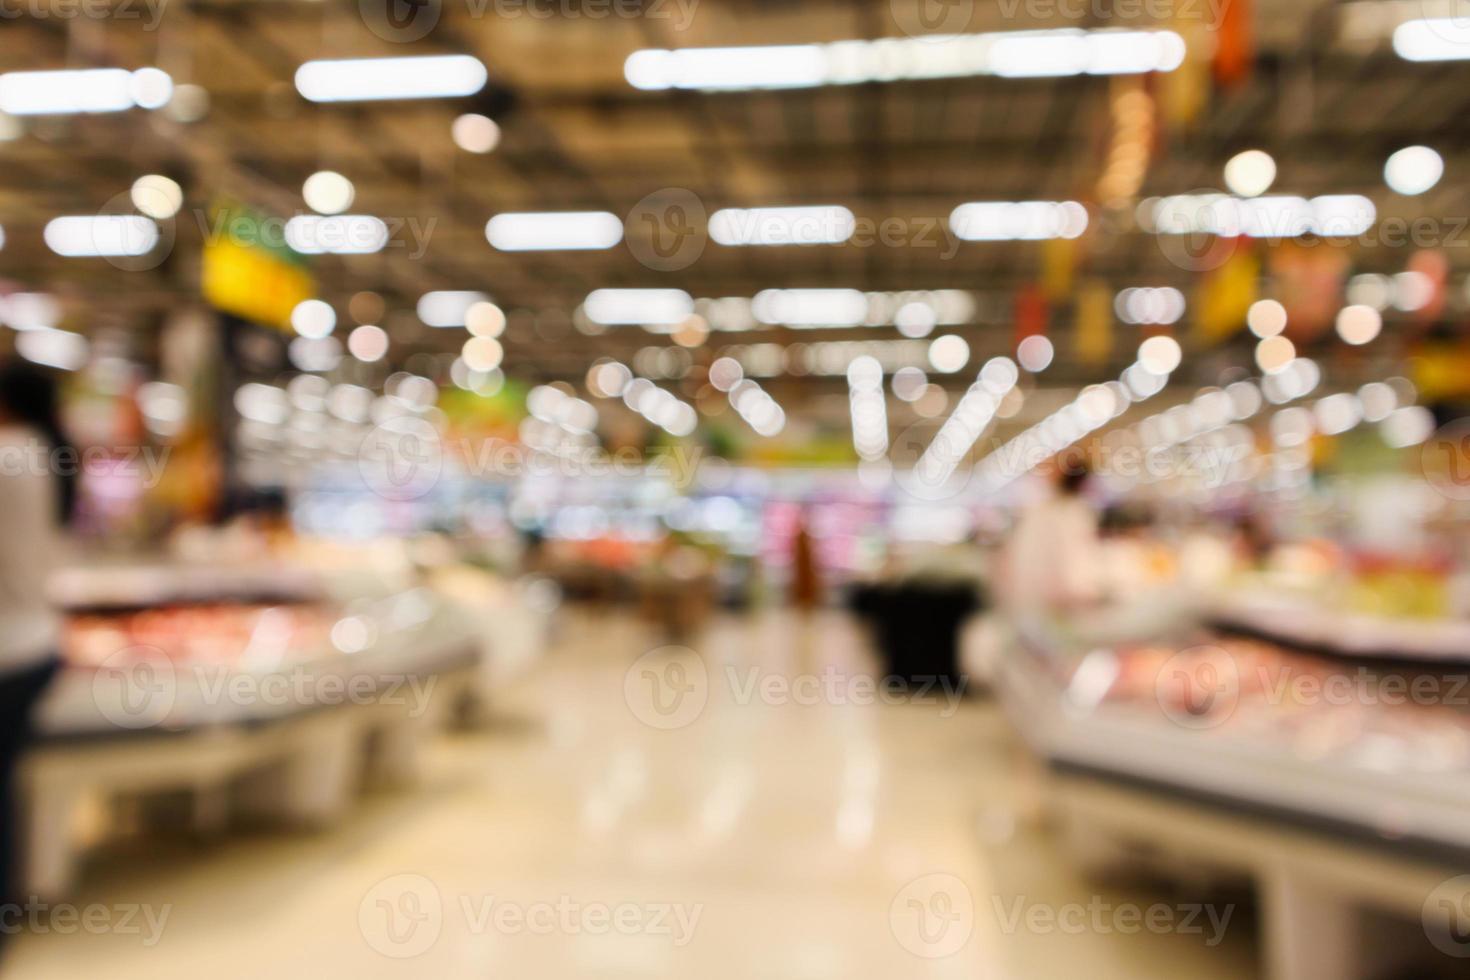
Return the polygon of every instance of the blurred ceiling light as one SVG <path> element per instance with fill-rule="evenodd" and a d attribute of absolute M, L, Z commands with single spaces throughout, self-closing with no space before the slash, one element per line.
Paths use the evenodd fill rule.
<path fill-rule="evenodd" d="M 165 110 L 167 116 L 177 122 L 188 124 L 198 122 L 209 113 L 210 101 L 208 91 L 198 84 L 184 83 L 176 86 Z"/>
<path fill-rule="evenodd" d="M 1412 19 L 1399 25 L 1394 31 L 1392 41 L 1395 52 L 1405 60 L 1422 62 L 1427 61 L 1462 60 L 1470 58 L 1470 26 L 1460 17 Z"/>
<path fill-rule="evenodd" d="M 1336 331 L 1342 340 L 1351 345 L 1365 345 L 1378 337 L 1382 328 L 1382 316 L 1375 308 L 1365 305 L 1349 305 L 1338 312 L 1336 319 Z"/>
<path fill-rule="evenodd" d="M 1357 426 L 1363 419 L 1362 405 L 1355 395 L 1343 392 L 1327 396 L 1321 399 L 1312 407 L 1318 430 L 1325 435 L 1337 435 L 1348 431 Z"/>
<path fill-rule="evenodd" d="M 308 206 L 321 214 L 336 214 L 346 210 L 352 203 L 355 198 L 355 188 L 351 181 L 341 174 L 333 171 L 318 171 L 307 178 L 302 187 L 302 195 Z"/>
<path fill-rule="evenodd" d="M 155 174 L 150 174 L 136 178 L 130 190 L 130 197 L 133 204 L 143 215 L 158 220 L 167 220 L 177 214 L 183 203 L 183 190 L 177 182 L 166 176 Z"/>
<path fill-rule="evenodd" d="M 1269 425 L 1273 440 L 1277 446 L 1287 448 L 1301 445 L 1311 438 L 1316 424 L 1314 413 L 1305 407 L 1298 406 L 1279 410 L 1272 416 Z"/>
<path fill-rule="evenodd" d="M 458 147 L 468 152 L 479 154 L 491 153 L 499 144 L 501 137 L 500 126 L 492 119 L 479 113 L 467 113 L 456 117 L 451 126 L 451 137 Z"/>
<path fill-rule="evenodd" d="M 288 357 L 292 364 L 301 371 L 314 372 L 327 372 L 335 369 L 342 360 L 342 344 L 333 337 L 316 337 L 298 336 L 289 343 L 288 350 Z"/>
<path fill-rule="evenodd" d="M 77 370 L 86 363 L 90 347 L 86 338 L 78 334 L 54 329 L 26 331 L 15 338 L 16 351 L 23 357 L 35 363 L 64 370 Z"/>
<path fill-rule="evenodd" d="M 486 238 L 492 246 L 501 251 L 602 250 L 616 246 L 623 238 L 623 221 L 610 212 L 560 212 L 556 213 L 506 213 L 493 216 L 486 225 Z"/>
<path fill-rule="evenodd" d="M 1427 146 L 1415 145 L 1396 151 L 1387 159 L 1384 169 L 1384 179 L 1389 188 L 1400 195 L 1413 196 L 1427 192 L 1439 182 L 1444 172 L 1444 163 L 1439 153 Z"/>
<path fill-rule="evenodd" d="M 709 368 L 709 380 L 711 385 L 720 391 L 727 392 L 734 388 L 744 377 L 744 371 L 742 365 L 734 358 L 726 356 L 716 359 Z"/>
<path fill-rule="evenodd" d="M 928 384 L 927 378 L 922 369 L 912 366 L 906 366 L 894 373 L 891 383 L 892 389 L 896 397 L 906 402 L 915 402 L 922 396 Z"/>
<path fill-rule="evenodd" d="M 1114 308 L 1120 319 L 1129 324 L 1174 324 L 1183 317 L 1186 307 L 1186 301 L 1182 291 L 1172 287 L 1131 287 L 1120 291 L 1115 299 Z"/>
<path fill-rule="evenodd" d="M 757 434 L 768 438 L 777 435 L 784 429 L 786 422 L 785 412 L 756 381 L 746 379 L 737 383 L 730 391 L 728 397 L 732 406 L 741 417 Z"/>
<path fill-rule="evenodd" d="M 616 361 L 606 361 L 595 365 L 588 371 L 587 386 L 590 392 L 597 397 L 608 398 L 620 397 L 632 379 L 632 373 L 625 365 Z"/>
<path fill-rule="evenodd" d="M 1393 292 L 1392 281 L 1385 275 L 1366 273 L 1353 276 L 1347 284 L 1346 295 L 1349 303 L 1371 306 L 1380 311 L 1387 308 L 1391 303 Z"/>
<path fill-rule="evenodd" d="M 466 365 L 474 371 L 488 372 L 498 368 L 503 359 L 503 348 L 498 340 L 487 337 L 471 337 L 462 347 L 462 356 Z"/>
<path fill-rule="evenodd" d="M 481 90 L 488 79 L 488 72 L 480 61 L 468 55 L 434 55 L 405 57 L 308 61 L 300 66 L 295 75 L 295 85 L 304 98 L 317 103 L 355 101 L 458 97 L 471 95 Z"/>
<path fill-rule="evenodd" d="M 482 300 L 469 305 L 464 314 L 464 325 L 472 335 L 493 338 L 497 338 L 503 333 L 506 326 L 506 316 L 499 306 L 487 300 Z"/>
<path fill-rule="evenodd" d="M 427 292 L 421 296 L 416 307 L 416 312 L 419 319 L 428 326 L 438 328 L 457 328 L 465 326 L 467 314 L 474 305 L 489 299 L 485 294 L 475 291 L 453 290 Z"/>
<path fill-rule="evenodd" d="M 1365 421 L 1376 422 L 1383 420 L 1398 407 L 1398 395 L 1391 386 L 1383 382 L 1371 382 L 1362 386 L 1357 393 Z"/>
<path fill-rule="evenodd" d="M 1054 348 L 1052 342 L 1045 336 L 1039 334 L 1026 337 L 1021 341 L 1017 348 L 1016 360 L 1022 368 L 1031 373 L 1038 373 L 1050 366 L 1054 358 Z"/>
<path fill-rule="evenodd" d="M 297 215 L 288 220 L 285 226 L 285 239 L 290 248 L 301 254 L 374 254 L 387 246 L 390 234 L 387 224 L 375 216 L 334 214 L 330 215 Z"/>
<path fill-rule="evenodd" d="M 1247 324 L 1251 332 L 1257 337 L 1263 339 L 1281 334 L 1287 326 L 1288 316 L 1286 309 L 1280 302 L 1273 299 L 1263 299 L 1252 303 L 1247 312 Z"/>
<path fill-rule="evenodd" d="M 854 40 L 820 44 L 720 48 L 648 49 L 635 52 L 625 62 L 625 77 L 633 87 L 645 90 L 689 89 L 710 91 L 795 88 L 979 75 L 1022 77 L 1131 74 L 1175 70 L 1183 61 L 1186 43 L 1173 31 L 1090 30 L 1062 29 L 876 40 Z"/>
<path fill-rule="evenodd" d="M 294 307 L 290 316 L 290 321 L 293 328 L 300 336 L 316 340 L 330 335 L 336 326 L 336 313 L 330 305 L 320 299 L 309 299 L 300 302 Z"/>
<path fill-rule="evenodd" d="M 885 398 L 883 392 L 883 368 L 876 358 L 861 355 L 849 365 L 847 373 L 850 394 L 849 402 L 854 448 L 863 460 L 876 460 L 886 456 L 889 448 L 889 437 Z"/>
<path fill-rule="evenodd" d="M 916 339 L 927 337 L 938 323 L 939 315 L 931 304 L 920 302 L 909 302 L 900 307 L 894 314 L 894 325 L 903 336 Z"/>
<path fill-rule="evenodd" d="M 1379 423 L 1379 430 L 1382 437 L 1389 446 L 1396 448 L 1405 448 L 1425 442 L 1435 432 L 1435 419 L 1433 413 L 1422 406 L 1412 405 L 1396 409 Z"/>
<path fill-rule="evenodd" d="M 1028 201 L 1024 202 L 972 202 L 959 205 L 952 213 L 949 220 L 950 229 L 961 239 L 971 241 L 1039 240 L 1060 238 L 1073 239 L 1083 234 L 1088 226 L 1088 215 L 1085 207 L 1078 202 Z"/>
<path fill-rule="evenodd" d="M 89 114 L 123 111 L 136 107 L 155 109 L 167 104 L 173 89 L 172 78 L 157 68 L 145 68 L 130 72 L 124 69 L 101 68 L 95 69 L 12 72 L 0 74 L 0 111 L 13 115 L 58 114 Z"/>
<path fill-rule="evenodd" d="M 597 323 L 607 325 L 652 325 L 673 326 L 683 322 L 694 312 L 693 298 L 685 291 L 674 289 L 598 289 L 589 294 L 584 301 L 583 308 L 588 318 Z"/>
<path fill-rule="evenodd" d="M 48 222 L 43 231 L 44 241 L 53 252 L 64 257 L 113 257 L 146 255 L 159 241 L 159 227 L 147 217 L 136 215 L 76 215 L 58 217 Z"/>
<path fill-rule="evenodd" d="M 61 320 L 61 307 L 56 297 L 48 293 L 22 292 L 0 298 L 0 320 L 13 329 L 19 331 L 41 330 L 55 327 Z"/>
<path fill-rule="evenodd" d="M 1277 172 L 1276 163 L 1270 155 L 1258 149 L 1251 149 L 1237 154 L 1226 163 L 1223 174 L 1226 185 L 1232 192 L 1246 198 L 1253 198 L 1264 194 L 1274 182 Z"/>
<path fill-rule="evenodd" d="M 752 301 L 752 311 L 757 320 L 766 324 L 796 327 L 854 327 L 864 324 L 868 311 L 868 299 L 862 292 L 852 289 L 768 289 L 757 294 Z"/>
<path fill-rule="evenodd" d="M 1395 275 L 1392 281 L 1394 307 L 1405 312 L 1413 312 L 1424 308 L 1432 301 L 1436 288 L 1434 282 L 1427 274 L 1413 270 L 1409 270 Z"/>
<path fill-rule="evenodd" d="M 388 353 L 389 341 L 387 333 L 377 325 L 365 324 L 357 327 L 349 334 L 347 345 L 348 351 L 358 360 L 369 363 L 381 360 Z"/>
<path fill-rule="evenodd" d="M 1274 239 L 1298 237 L 1309 233 L 1329 237 L 1359 235 L 1371 228 L 1376 218 L 1376 209 L 1371 200 L 1360 195 L 1323 195 L 1310 200 L 1293 196 L 1275 196 L 1243 198 L 1222 194 L 1200 194 L 1158 198 L 1145 210 L 1145 224 L 1159 234 L 1192 234 L 1205 233 L 1226 236 L 1248 235 L 1255 238 Z"/>
<path fill-rule="evenodd" d="M 1261 339 L 1256 347 L 1255 359 L 1258 366 L 1265 374 L 1274 374 L 1282 371 L 1290 365 L 1296 355 L 1295 347 L 1290 340 L 1283 336 L 1278 335 Z"/>
<path fill-rule="evenodd" d="M 1148 338 L 1140 344 L 1137 354 L 1137 362 L 1152 375 L 1165 376 L 1177 369 L 1182 361 L 1182 350 L 1175 338 L 1160 335 Z"/>
<path fill-rule="evenodd" d="M 856 227 L 854 214 L 847 208 L 835 205 L 822 206 L 739 209 L 725 209 L 715 212 L 710 218 L 708 227 L 709 235 L 716 243 L 726 246 L 758 246 L 838 244 L 851 239 Z"/>
<path fill-rule="evenodd" d="M 965 367 L 970 357 L 970 347 L 964 339 L 957 335 L 946 335 L 935 339 L 930 345 L 928 355 L 931 366 L 940 373 L 956 373 Z"/>

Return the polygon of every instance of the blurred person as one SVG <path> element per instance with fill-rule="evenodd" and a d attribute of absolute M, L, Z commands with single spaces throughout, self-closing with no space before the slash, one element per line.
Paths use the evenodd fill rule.
<path fill-rule="evenodd" d="M 20 362 L 0 365 L 0 900 L 13 903 L 21 893 L 17 844 L 20 818 L 16 789 L 18 764 L 32 737 L 33 711 L 58 667 L 59 618 L 45 595 L 50 573 L 57 563 L 62 527 L 71 514 L 76 492 L 77 454 L 64 435 L 59 421 L 57 385 L 50 376 Z"/>
<path fill-rule="evenodd" d="M 792 573 L 791 596 L 793 605 L 803 613 L 810 612 L 818 606 L 821 598 L 821 572 L 814 539 L 809 530 L 809 511 L 803 510 L 798 519 L 792 542 Z"/>
<path fill-rule="evenodd" d="M 1009 604 L 1018 611 L 1067 613 L 1095 605 L 1104 597 L 1104 564 L 1097 511 L 1083 494 L 1091 476 L 1086 466 L 1076 462 L 1058 467 L 1051 493 L 1024 508 L 1005 550 L 1005 580 L 999 584 Z"/>

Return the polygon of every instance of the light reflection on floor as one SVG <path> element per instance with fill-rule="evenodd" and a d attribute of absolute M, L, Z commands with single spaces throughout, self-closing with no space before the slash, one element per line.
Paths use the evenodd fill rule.
<path fill-rule="evenodd" d="M 562 617 L 556 646 L 540 667 L 502 697 L 492 731 L 449 737 L 433 748 L 420 790 L 370 798 L 337 830 L 317 835 L 231 837 L 220 843 L 150 845 L 149 852 L 112 854 L 89 871 L 76 902 L 169 906 L 160 941 L 145 947 L 146 934 L 27 935 L 16 944 L 3 975 L 28 980 L 105 976 L 111 980 L 461 978 L 859 978 L 1241 977 L 1252 975 L 1252 944 L 1242 927 L 1212 950 L 1197 936 L 1027 930 L 1013 912 L 1036 905 L 1158 900 L 1085 880 L 1017 808 L 1016 750 L 997 711 L 982 699 L 950 704 L 939 690 L 924 704 L 888 704 L 860 679 L 871 667 L 853 622 L 833 612 L 806 622 L 784 613 L 722 618 L 696 645 L 700 657 L 664 650 L 646 627 L 623 615 L 580 612 Z"/>

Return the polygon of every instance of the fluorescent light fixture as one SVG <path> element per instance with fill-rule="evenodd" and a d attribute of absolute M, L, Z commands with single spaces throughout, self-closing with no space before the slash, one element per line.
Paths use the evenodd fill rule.
<path fill-rule="evenodd" d="M 1119 318 L 1128 324 L 1173 324 L 1182 318 L 1186 309 L 1186 300 L 1181 291 L 1172 287 L 1129 287 L 1120 291 L 1115 298 L 1114 309 Z"/>
<path fill-rule="evenodd" d="M 757 294 L 752 300 L 752 310 L 757 320 L 767 324 L 797 327 L 854 327 L 864 325 L 868 311 L 868 299 L 861 291 L 851 289 L 769 289 Z"/>
<path fill-rule="evenodd" d="M 1132 74 L 1174 70 L 1184 61 L 1185 41 L 1174 31 L 1094 30 L 1064 29 L 848 41 L 820 44 L 720 48 L 648 49 L 636 52 L 625 61 L 625 78 L 636 88 L 647 90 L 684 89 L 711 91 L 797 88 L 887 81 L 991 75 L 1007 77 Z"/>
<path fill-rule="evenodd" d="M 304 98 L 317 103 L 336 102 L 458 97 L 471 95 L 481 90 L 488 79 L 487 68 L 477 59 L 467 55 L 438 55 L 405 57 L 308 61 L 299 67 L 295 76 L 296 87 Z"/>
<path fill-rule="evenodd" d="M 676 325 L 689 318 L 694 312 L 693 300 L 687 292 L 675 289 L 598 289 L 589 294 L 584 301 L 584 313 L 595 323 L 606 325 Z"/>
<path fill-rule="evenodd" d="M 1012 241 L 1016 240 L 1075 239 L 1084 233 L 1088 225 L 1088 216 L 1085 206 L 1075 201 L 1027 201 L 1023 202 L 975 202 L 963 204 L 954 209 L 949 220 L 950 228 L 959 238 L 969 241 Z"/>
<path fill-rule="evenodd" d="M 149 218 L 137 215 L 77 215 L 57 217 L 48 222 L 43 231 L 44 241 L 53 252 L 64 257 L 97 257 L 142 256 L 150 252 L 159 240 L 158 226 Z"/>
<path fill-rule="evenodd" d="M 1366 232 L 1376 221 L 1376 209 L 1371 200 L 1360 195 L 1322 195 L 1309 200 L 1301 197 L 1277 195 L 1254 198 L 1238 198 L 1223 194 L 1183 195 L 1156 199 L 1148 210 L 1148 223 L 1159 234 L 1185 234 L 1206 233 L 1226 236 L 1245 235 L 1258 238 L 1275 239 L 1295 237 L 1309 233 L 1329 237 L 1353 236 Z"/>
<path fill-rule="evenodd" d="M 439 328 L 453 328 L 465 326 L 467 313 L 474 304 L 481 302 L 488 302 L 489 298 L 485 294 L 475 291 L 432 291 L 421 296 L 417 304 L 416 311 L 420 320 L 429 326 Z"/>
<path fill-rule="evenodd" d="M 1392 41 L 1395 52 L 1405 60 L 1420 62 L 1470 59 L 1470 24 L 1460 17 L 1448 18 L 1427 18 L 1408 21 L 1399 25 L 1394 31 Z"/>
<path fill-rule="evenodd" d="M 389 230 L 385 222 L 375 216 L 367 215 L 303 215 L 290 218 L 285 225 L 285 239 L 290 248 L 301 254 L 374 254 L 385 248 L 389 239 Z"/>
<path fill-rule="evenodd" d="M 89 352 L 89 344 L 86 338 L 78 334 L 54 329 L 38 329 L 19 334 L 16 339 L 16 348 L 22 357 L 35 363 L 65 370 L 75 370 L 85 365 Z"/>
<path fill-rule="evenodd" d="M 719 244 L 729 246 L 838 244 L 848 240 L 855 231 L 855 217 L 847 207 L 829 206 L 729 209 L 717 211 L 711 217 L 708 225 L 710 237 Z"/>
<path fill-rule="evenodd" d="M 492 246 L 502 251 L 602 250 L 616 246 L 623 238 L 623 221 L 610 212 L 562 212 L 558 213 L 508 213 L 493 216 L 486 225 L 486 237 Z"/>
<path fill-rule="evenodd" d="M 0 111 L 12 115 L 65 114 L 90 114 L 124 111 L 135 107 L 158 108 L 167 103 L 172 96 L 173 80 L 158 68 L 146 68 L 133 71 L 116 68 L 12 72 L 0 74 Z"/>
<path fill-rule="evenodd" d="M 19 292 L 0 298 L 0 320 L 13 329 L 19 331 L 43 330 L 55 327 L 61 318 L 61 305 L 52 294 L 38 292 Z"/>

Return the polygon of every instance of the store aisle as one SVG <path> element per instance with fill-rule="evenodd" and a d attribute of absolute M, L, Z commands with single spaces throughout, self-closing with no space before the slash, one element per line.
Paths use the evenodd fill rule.
<path fill-rule="evenodd" d="M 1015 755 L 1002 718 L 984 701 L 955 702 L 939 689 L 913 703 L 884 703 L 862 679 L 868 666 L 854 623 L 835 612 L 804 623 L 785 613 L 721 619 L 699 643 L 702 660 L 665 650 L 629 617 L 580 612 L 562 616 L 555 648 L 533 674 L 505 694 L 494 730 L 446 739 L 435 748 L 421 789 L 371 798 L 341 828 L 320 835 L 235 837 L 194 848 L 148 841 L 147 858 L 114 853 L 88 872 L 77 905 L 106 908 L 114 924 L 136 905 L 135 929 L 23 936 L 3 976 L 36 980 L 94 976 L 131 980 L 527 977 L 880 978 L 1249 977 L 1254 959 L 1243 911 L 1214 949 L 1205 936 L 1046 925 L 1036 912 L 1157 902 L 1158 895 L 1120 892 L 1076 876 L 1062 853 L 1018 816 Z"/>

